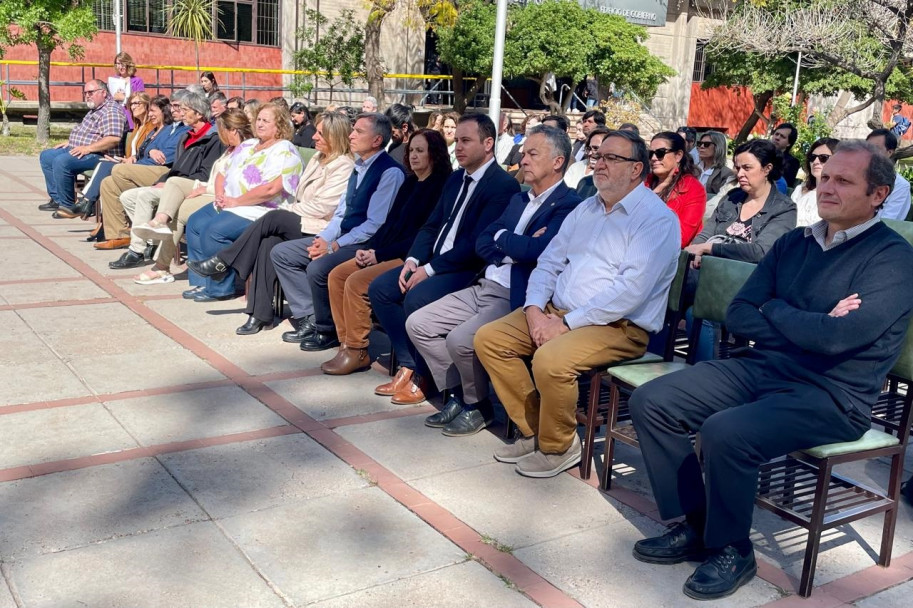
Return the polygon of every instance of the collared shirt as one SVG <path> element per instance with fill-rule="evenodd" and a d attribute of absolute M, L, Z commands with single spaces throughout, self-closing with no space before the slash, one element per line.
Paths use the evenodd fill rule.
<path fill-rule="evenodd" d="M 821 220 L 804 228 L 804 235 L 815 239 L 823 251 L 827 251 L 850 240 L 881 221 L 880 217 L 878 215 L 865 222 L 849 228 L 845 230 L 840 230 L 836 232 L 830 244 L 826 244 L 826 237 L 828 225 L 827 220 Z"/>
<path fill-rule="evenodd" d="M 340 200 L 333 217 L 324 229 L 317 235 L 330 244 L 334 239 L 339 247 L 365 242 L 377 231 L 384 222 L 400 187 L 406 178 L 402 170 L 393 166 L 383 173 L 374 192 L 371 196 L 367 212 L 366 220 L 345 234 L 341 234 L 341 223 L 344 218 L 346 209 L 346 193 L 341 195 Z M 366 160 L 359 157 L 355 159 L 356 188 L 360 186 L 367 172 L 380 153 L 375 153 Z"/>
<path fill-rule="evenodd" d="M 561 228 L 542 254 L 530 278 L 524 307 L 534 305 L 544 310 L 549 299 L 556 306 L 570 311 L 565 317 L 570 329 L 590 325 L 604 325 L 625 319 L 650 332 L 658 331 L 662 325 L 671 281 L 675 274 L 680 248 L 680 230 L 678 218 L 654 192 L 640 184 L 607 212 L 598 195 L 587 199 L 568 215 Z"/>
<path fill-rule="evenodd" d="M 885 200 L 882 209 L 878 212 L 878 216 L 883 219 L 892 219 L 902 221 L 906 219 L 911 207 L 911 189 L 910 184 L 904 177 L 897 173 L 895 177 L 895 181 L 891 192 Z"/>
<path fill-rule="evenodd" d="M 536 197 L 531 190 L 529 194 L 529 200 L 522 213 L 513 232 L 519 235 L 524 233 L 535 213 L 550 196 L 561 182 L 560 180 Z M 485 278 L 492 280 L 505 287 L 510 288 L 511 265 L 515 262 L 508 255 L 502 259 L 501 265 L 490 264 L 485 270 Z M 507 230 L 502 229 L 497 231 L 493 237 L 495 241 Z"/>
<path fill-rule="evenodd" d="M 122 107 L 112 98 L 108 97 L 103 104 L 89 112 L 84 118 L 71 132 L 68 139 L 68 146 L 73 147 L 91 145 L 106 137 L 115 136 L 119 137 L 123 134 L 126 121 Z M 107 150 L 98 153 L 118 154 L 119 145 L 116 144 Z"/>
<path fill-rule="evenodd" d="M 458 211 L 455 219 L 446 235 L 439 233 L 438 237 L 435 241 L 435 246 L 442 237 L 444 240 L 439 253 L 443 254 L 451 250 L 464 213 L 479 181 L 481 180 L 487 170 L 496 160 L 493 156 L 492 158 L 468 176 L 473 180 L 467 185 L 464 183 L 459 192 L 456 201 L 460 200 L 464 188 L 466 188 L 467 192 L 462 205 Z M 434 276 L 435 272 L 430 262 L 424 265 L 423 267 L 429 277 Z M 446 219 L 442 229 L 443 230 L 447 223 Z"/>

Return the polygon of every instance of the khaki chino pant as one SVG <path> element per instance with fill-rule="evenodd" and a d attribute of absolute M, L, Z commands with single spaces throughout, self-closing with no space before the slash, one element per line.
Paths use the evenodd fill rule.
<path fill-rule="evenodd" d="M 119 164 L 114 167 L 110 176 L 102 181 L 100 189 L 100 197 L 105 235 L 108 240 L 129 237 L 129 230 L 126 213 L 120 199 L 121 194 L 129 189 L 151 186 L 170 170 L 167 166 L 126 164 Z"/>
<path fill-rule="evenodd" d="M 537 436 L 542 453 L 564 453 L 572 444 L 577 425 L 575 415 L 579 394 L 578 375 L 591 368 L 626 359 L 639 357 L 645 352 L 648 341 L 648 333 L 625 320 L 602 326 L 587 326 L 574 329 L 551 340 L 537 348 L 531 337 L 523 309 L 517 309 L 505 317 L 481 327 L 476 334 L 474 344 L 477 355 L 488 372 L 496 392 L 510 417 L 524 437 Z M 567 312 L 548 303 L 544 312 L 564 316 Z M 532 358 L 532 377 L 524 359 Z"/>
<path fill-rule="evenodd" d="M 360 268 L 353 258 L 335 267 L 329 274 L 328 285 L 330 304 L 332 316 L 340 343 L 352 349 L 367 348 L 371 325 L 371 306 L 368 294 L 368 289 L 372 281 L 381 274 L 403 264 L 403 260 L 399 259 L 385 261 L 365 268 Z"/>

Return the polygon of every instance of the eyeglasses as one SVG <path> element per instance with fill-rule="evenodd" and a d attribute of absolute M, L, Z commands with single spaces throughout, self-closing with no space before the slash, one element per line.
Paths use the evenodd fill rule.
<path fill-rule="evenodd" d="M 144 102 L 138 101 L 134 101 L 129 103 L 130 106 L 138 106 L 145 105 Z"/>
<path fill-rule="evenodd" d="M 94 89 L 92 90 L 84 90 L 84 96 L 89 96 L 97 92 L 103 90 L 101 89 Z"/>
<path fill-rule="evenodd" d="M 715 145 L 712 141 L 701 141 L 696 144 L 698 148 L 707 148 Z"/>
<path fill-rule="evenodd" d="M 808 156 L 808 160 L 809 164 L 813 163 L 817 160 L 822 164 L 826 163 L 832 155 L 828 154 L 812 154 Z"/>
<path fill-rule="evenodd" d="M 638 159 L 622 156 L 610 153 L 602 154 L 595 153 L 590 156 L 595 159 L 597 163 L 600 159 L 607 164 L 610 163 L 633 162 L 640 162 Z"/>
<path fill-rule="evenodd" d="M 652 158 L 655 156 L 658 160 L 662 160 L 666 154 L 673 152 L 671 149 L 664 148 L 660 148 L 655 150 L 648 150 L 648 158 Z"/>

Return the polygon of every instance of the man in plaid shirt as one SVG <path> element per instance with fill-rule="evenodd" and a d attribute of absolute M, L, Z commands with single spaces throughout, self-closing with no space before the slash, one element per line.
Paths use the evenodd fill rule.
<path fill-rule="evenodd" d="M 125 125 L 124 108 L 108 95 L 106 84 L 99 80 L 90 80 L 83 87 L 84 98 L 89 111 L 81 123 L 72 130 L 67 143 L 42 151 L 40 155 L 40 164 L 45 178 L 46 188 L 50 198 L 47 203 L 39 206 L 41 210 L 53 211 L 60 207 L 71 208 L 75 202 L 75 176 L 85 170 L 94 168 L 105 155 L 117 156 L 122 154 L 120 147 Z"/>

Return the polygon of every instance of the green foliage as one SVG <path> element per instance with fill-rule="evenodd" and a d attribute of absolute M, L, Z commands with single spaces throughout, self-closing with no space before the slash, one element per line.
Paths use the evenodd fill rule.
<path fill-rule="evenodd" d="M 303 43 L 300 50 L 293 55 L 294 69 L 309 72 L 309 76 L 297 76 L 290 87 L 296 95 L 306 94 L 315 88 L 319 77 L 324 74 L 330 82 L 330 97 L 331 101 L 336 77 L 340 83 L 352 88 L 357 73 L 364 71 L 365 32 L 363 26 L 355 21 L 353 10 L 343 10 L 340 16 L 331 21 L 317 11 L 305 10 L 305 17 L 307 25 L 299 30 L 298 37 Z M 317 35 L 318 27 L 320 32 L 319 39 Z"/>
<path fill-rule="evenodd" d="M 199 49 L 202 43 L 213 39 L 213 23 L 212 19 L 214 0 L 173 0 L 171 7 L 163 9 L 170 14 L 168 21 L 168 33 L 173 36 L 188 38 L 193 42 L 195 48 L 197 73 L 200 71 Z"/>
<path fill-rule="evenodd" d="M 0 36 L 0 57 L 4 47 L 36 44 L 41 50 L 52 51 L 59 47 L 65 47 L 71 58 L 78 59 L 84 55 L 84 47 L 75 42 L 82 39 L 91 40 L 97 30 L 91 0 L 1 0 L 0 6 Z"/>
<path fill-rule="evenodd" d="M 628 23 L 621 17 L 605 14 L 593 9 L 584 9 L 574 0 L 544 0 L 540 3 L 509 6 L 503 71 L 510 77 L 526 76 L 542 82 L 547 74 L 580 80 L 593 71 L 602 83 L 614 82 L 618 89 L 631 91 L 642 97 L 652 97 L 659 85 L 675 72 L 649 53 L 642 43 L 647 37 L 646 28 Z M 438 47 L 442 60 L 467 74 L 486 74 L 491 72 L 493 60 L 493 33 L 495 24 L 495 5 L 480 0 L 460 5 L 459 14 L 453 26 L 438 28 Z"/>

